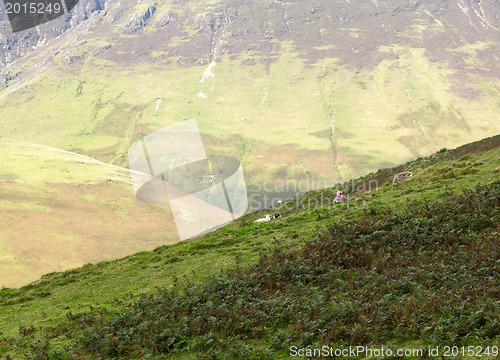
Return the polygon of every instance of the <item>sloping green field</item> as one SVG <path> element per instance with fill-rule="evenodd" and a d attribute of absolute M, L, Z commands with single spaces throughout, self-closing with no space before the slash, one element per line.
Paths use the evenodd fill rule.
<path fill-rule="evenodd" d="M 0 358 L 157 358 L 164 355 L 176 358 L 287 358 L 287 346 L 368 344 L 412 347 L 443 344 L 498 345 L 498 260 L 498 233 L 499 136 L 470 143 L 500 133 L 500 86 L 498 0 L 472 0 L 467 2 L 330 0 L 119 1 L 105 4 L 82 1 L 70 20 L 75 25 L 58 28 L 57 22 L 17 36 L 0 36 L 0 277 L 0 348 Z M 211 234 L 179 244 L 171 209 L 166 206 L 144 204 L 135 199 L 130 180 L 127 154 L 131 145 L 148 134 L 188 119 L 196 120 L 207 156 L 232 156 L 242 163 L 250 205 L 248 215 Z M 331 203 L 339 186 L 352 200 L 345 206 Z M 283 214 L 281 220 L 263 224 L 253 222 L 266 212 Z M 412 170 L 412 177 L 395 185 L 389 183 L 396 172 Z M 279 208 L 268 209 L 279 200 L 285 201 Z M 452 151 L 438 150 L 471 143 Z"/>
<path fill-rule="evenodd" d="M 5 289 L 0 292 L 1 355 L 22 358 L 23 354 L 36 358 L 160 358 L 165 355 L 175 358 L 270 358 L 288 358 L 289 346 L 308 347 L 362 345 L 413 348 L 450 345 L 499 346 L 498 299 L 499 217 L 500 135 L 450 151 L 445 150 L 392 169 L 385 169 L 346 184 L 343 190 L 352 199 L 346 205 L 332 204 L 335 188 L 307 194 L 268 212 L 281 212 L 282 220 L 260 224 L 253 222 L 263 214 L 249 215 L 218 231 L 199 238 L 113 261 L 44 276 L 41 282 L 18 289 Z M 395 184 L 389 183 L 396 172 L 412 170 L 413 177 Z M 495 358 L 490 349 L 488 359 Z"/>

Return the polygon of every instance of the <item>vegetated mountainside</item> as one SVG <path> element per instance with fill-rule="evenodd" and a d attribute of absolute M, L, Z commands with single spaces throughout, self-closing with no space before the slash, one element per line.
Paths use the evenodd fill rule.
<path fill-rule="evenodd" d="M 426 204 L 410 203 L 410 210 L 398 214 L 391 211 L 372 209 L 363 221 L 355 220 L 332 224 L 329 229 L 298 251 L 289 252 L 278 249 L 263 258 L 253 267 L 234 270 L 199 285 L 189 284 L 182 288 L 159 289 L 159 294 L 147 296 L 120 311 L 110 312 L 103 309 L 72 319 L 73 330 L 82 336 L 75 354 L 81 351 L 97 358 L 129 357 L 141 352 L 157 355 L 163 354 L 202 353 L 212 357 L 245 358 L 249 356 L 269 358 L 275 353 L 286 355 L 290 346 L 319 348 L 323 345 L 345 346 L 383 344 L 393 341 L 413 341 L 438 344 L 450 343 L 491 345 L 500 333 L 498 314 L 500 310 L 498 273 L 500 213 L 500 181 L 488 186 L 479 187 L 461 196 L 452 195 L 439 201 Z M 56 336 L 71 329 L 66 324 L 52 332 Z M 38 354 L 51 354 L 49 345 Z"/>
<path fill-rule="evenodd" d="M 167 2 L 82 0 L 73 11 L 45 25 L 13 35 L 1 11 L 0 48 L 0 148 L 1 186 L 0 234 L 2 286 L 18 286 L 36 279 L 43 273 L 145 250 L 178 240 L 169 208 L 141 204 L 134 199 L 121 167 L 119 186 L 108 178 L 110 168 L 100 164 L 91 172 L 75 153 L 86 155 L 110 164 L 126 167 L 129 147 L 136 140 L 166 126 L 195 117 L 208 155 L 227 155 L 239 158 L 244 168 L 251 211 L 271 206 L 263 200 L 260 184 L 265 182 L 272 199 L 298 197 L 297 182 L 306 191 L 338 183 L 380 168 L 393 166 L 446 147 L 451 147 L 500 132 L 498 2 L 492 1 L 374 1 L 307 0 L 299 1 L 173 1 Z M 70 151 L 74 154 L 41 151 L 39 145 L 4 145 L 5 137 Z"/>
<path fill-rule="evenodd" d="M 0 292 L 0 319 L 6 324 L 0 343 L 0 355 L 46 358 L 132 358 L 169 356 L 173 358 L 211 357 L 220 358 L 287 358 L 290 346 L 305 347 L 364 345 L 377 348 L 423 348 L 448 344 L 489 347 L 487 359 L 495 359 L 491 345 L 499 346 L 499 299 L 500 167 L 500 135 L 450 151 L 444 149 L 432 156 L 414 161 L 391 171 L 413 170 L 414 176 L 397 184 L 389 184 L 391 170 L 383 170 L 351 183 L 344 190 L 352 200 L 344 205 L 330 203 L 337 188 L 312 193 L 284 204 L 280 210 L 285 218 L 266 224 L 252 222 L 258 215 L 250 215 L 214 233 L 189 241 L 112 262 L 86 266 L 81 269 L 45 276 L 40 283 L 20 289 L 5 289 Z M 380 180 L 378 189 L 367 193 L 365 183 Z"/>
<path fill-rule="evenodd" d="M 43 44 L 2 68 L 3 87 L 0 91 L 0 117 L 8 120 L 0 134 L 77 152 L 119 165 L 126 165 L 128 147 L 140 137 L 184 119 L 197 118 L 207 153 L 239 155 L 249 179 L 255 177 L 255 182 L 315 178 L 341 181 L 428 154 L 445 146 L 452 147 L 499 133 L 499 6 L 496 0 L 460 0 L 456 2 L 423 0 L 406 2 L 377 0 L 225 1 L 179 1 L 161 2 L 128 0 L 101 2 L 81 0 L 74 14 L 12 37 L 31 46 L 41 38 Z M 49 34 L 52 28 L 68 30 L 58 37 Z M 11 45 L 7 52 L 21 53 L 17 46 Z M 74 26 L 67 27 L 74 17 Z"/>

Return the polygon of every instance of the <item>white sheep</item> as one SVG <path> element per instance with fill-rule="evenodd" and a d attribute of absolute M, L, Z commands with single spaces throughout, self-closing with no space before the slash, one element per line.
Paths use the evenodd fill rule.
<path fill-rule="evenodd" d="M 265 218 L 261 218 L 254 221 L 256 222 L 266 222 L 271 220 L 271 219 L 269 214 L 266 214 Z"/>

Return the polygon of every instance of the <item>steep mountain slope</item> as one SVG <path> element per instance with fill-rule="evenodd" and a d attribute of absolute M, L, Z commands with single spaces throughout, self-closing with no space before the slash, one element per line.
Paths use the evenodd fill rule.
<path fill-rule="evenodd" d="M 5 119 L 0 134 L 81 153 L 118 165 L 127 165 L 126 153 L 132 142 L 149 133 L 185 119 L 196 118 L 204 139 L 207 153 L 238 156 L 244 165 L 247 177 L 257 183 L 272 181 L 273 187 L 281 181 L 318 179 L 336 183 L 384 166 L 390 166 L 446 147 L 452 147 L 499 132 L 500 48 L 499 2 L 494 0 L 420 1 L 305 0 L 297 1 L 203 1 L 199 0 L 162 2 L 122 0 L 103 3 L 82 1 L 75 10 L 80 19 L 60 36 L 39 35 L 47 39 L 45 43 L 2 69 L 4 86 L 0 91 L 0 118 Z M 53 24 L 68 28 L 67 18 Z M 15 38 L 33 38 L 35 30 Z M 292 191 L 284 192 L 283 197 L 297 195 Z"/>
<path fill-rule="evenodd" d="M 352 200 L 346 204 L 331 204 L 336 188 L 311 193 L 282 205 L 282 219 L 264 225 L 252 222 L 262 214 L 249 215 L 216 232 L 199 238 L 114 261 L 65 272 L 48 274 L 38 283 L 19 289 L 0 290 L 0 321 L 3 325 L 0 337 L 0 356 L 54 358 L 153 357 L 191 358 L 198 356 L 241 358 L 287 358 L 290 346 L 306 347 L 364 345 L 391 348 L 422 348 L 452 343 L 459 345 L 498 345 L 498 264 L 500 152 L 500 135 L 450 151 L 443 151 L 390 170 L 383 170 L 353 182 L 344 190 Z M 413 170 L 412 178 L 396 184 L 388 183 L 394 173 L 401 170 Z M 380 187 L 368 193 L 362 184 L 377 181 Z M 228 274 L 224 270 L 242 266 Z M 495 358 L 491 352 L 485 359 Z"/>
<path fill-rule="evenodd" d="M 47 272 L 66 270 L 91 263 L 114 259 L 145 250 L 151 250 L 161 245 L 174 243 L 179 240 L 169 208 L 140 203 L 135 197 L 131 188 L 129 170 L 102 163 L 96 160 L 80 155 L 30 143 L 0 138 L 0 166 L 2 170 L 0 177 L 0 287 L 19 287 L 35 280 Z"/>

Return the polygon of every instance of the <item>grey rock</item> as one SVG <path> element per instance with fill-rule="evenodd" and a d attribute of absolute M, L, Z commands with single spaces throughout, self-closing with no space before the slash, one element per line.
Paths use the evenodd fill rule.
<path fill-rule="evenodd" d="M 132 16 L 122 27 L 123 30 L 130 32 L 135 32 L 145 27 L 146 25 L 146 21 L 155 13 L 156 9 L 155 5 L 150 5 L 152 6 L 149 6 L 143 11 Z"/>

